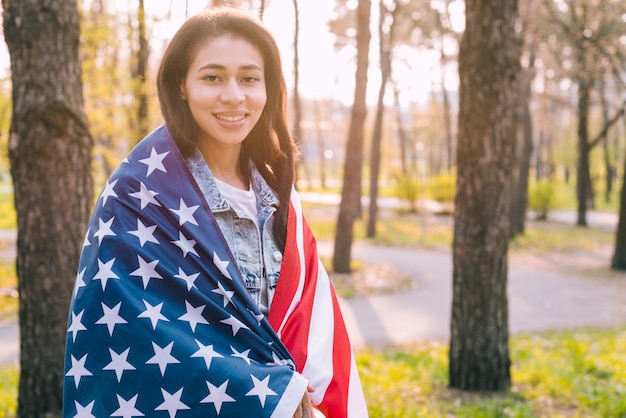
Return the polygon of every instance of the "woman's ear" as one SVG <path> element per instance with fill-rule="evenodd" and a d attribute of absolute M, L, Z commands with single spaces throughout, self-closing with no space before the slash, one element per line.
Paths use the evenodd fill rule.
<path fill-rule="evenodd" d="M 180 87 L 179 85 L 180 92 L 180 96 L 183 101 L 187 101 L 186 91 L 185 87 L 184 82 L 181 82 Z"/>

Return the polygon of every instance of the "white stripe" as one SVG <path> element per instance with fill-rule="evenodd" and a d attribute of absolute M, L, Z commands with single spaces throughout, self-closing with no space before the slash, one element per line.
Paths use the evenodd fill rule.
<path fill-rule="evenodd" d="M 302 372 L 316 391 L 310 394 L 312 400 L 316 405 L 322 401 L 334 374 L 333 368 L 334 324 L 334 314 L 330 280 L 321 262 L 318 260 L 318 276 L 314 302 L 311 315 L 311 322 L 309 330 L 307 353 L 307 359 Z"/>
<path fill-rule="evenodd" d="M 298 279 L 298 287 L 294 296 L 280 326 L 277 331 L 278 336 L 281 337 L 282 330 L 291 314 L 292 314 L 302 297 L 306 273 L 306 268 L 304 256 L 303 231 L 303 218 L 301 202 L 298 194 L 294 189 L 291 193 L 291 201 L 295 209 L 296 223 L 296 240 L 300 269 L 300 275 Z"/>
<path fill-rule="evenodd" d="M 348 394 L 348 403 L 347 418 L 368 418 L 368 413 L 367 406 L 365 401 L 359 376 L 354 357 L 354 353 L 351 356 L 351 364 L 349 385 Z"/>
<path fill-rule="evenodd" d="M 298 373 L 294 373 L 290 381 L 284 391 L 278 403 L 271 416 L 271 418 L 278 418 L 291 417 L 302 400 L 303 396 L 307 389 L 307 382 L 305 378 Z"/>

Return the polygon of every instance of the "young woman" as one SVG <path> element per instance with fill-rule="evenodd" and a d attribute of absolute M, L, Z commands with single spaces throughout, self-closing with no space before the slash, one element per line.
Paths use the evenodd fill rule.
<path fill-rule="evenodd" d="M 64 416 L 140 416 L 305 417 L 319 412 L 328 417 L 367 417 L 367 411 L 344 323 L 328 276 L 319 262 L 315 241 L 302 215 L 294 183 L 295 147 L 287 127 L 285 112 L 285 86 L 278 47 L 270 33 L 255 19 L 230 9 L 220 9 L 196 15 L 184 23 L 166 49 L 158 74 L 158 94 L 165 123 L 141 141 L 110 178 L 97 202 L 87 233 L 71 305 L 66 351 Z"/>

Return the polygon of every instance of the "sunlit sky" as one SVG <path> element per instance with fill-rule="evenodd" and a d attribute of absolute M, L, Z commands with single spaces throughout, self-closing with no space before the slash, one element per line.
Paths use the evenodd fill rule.
<path fill-rule="evenodd" d="M 299 60 L 300 80 L 299 87 L 302 97 L 333 98 L 348 104 L 352 103 L 354 93 L 355 71 L 354 51 L 351 47 L 341 51 L 334 49 L 333 36 L 328 29 L 327 22 L 332 13 L 335 0 L 299 1 L 300 23 L 300 35 Z M 434 84 L 438 84 L 440 79 L 437 54 L 433 52 L 417 52 L 413 49 L 402 58 L 404 63 L 393 68 L 397 78 L 400 82 L 403 101 L 425 101 Z M 161 49 L 185 19 L 185 11 L 190 16 L 202 10 L 208 4 L 209 0 L 178 0 L 162 1 L 148 0 L 144 2 L 149 21 L 159 21 L 151 30 L 151 56 L 157 63 L 160 56 Z M 264 23 L 275 36 L 281 50 L 286 79 L 289 87 L 293 86 L 293 51 L 294 9 L 292 0 L 266 0 L 266 10 L 264 16 Z M 375 103 L 379 82 L 377 61 L 376 14 L 378 7 L 372 7 L 372 36 L 368 82 L 368 103 Z M 0 71 L 6 72 L 10 66 L 6 46 L 3 41 L 0 47 Z M 114 7 L 120 11 L 136 7 L 137 0 L 115 0 Z M 451 75 L 446 83 L 449 90 L 456 87 L 455 75 Z M 171 12 L 169 19 L 165 18 L 171 5 Z"/>

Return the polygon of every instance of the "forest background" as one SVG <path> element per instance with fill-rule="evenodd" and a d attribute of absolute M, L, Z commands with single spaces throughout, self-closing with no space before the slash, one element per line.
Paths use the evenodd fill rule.
<path fill-rule="evenodd" d="M 452 213 L 458 206 L 457 184 L 459 138 L 466 134 L 460 127 L 459 61 L 466 2 L 441 0 L 424 1 L 334 2 L 326 9 L 327 21 L 306 18 L 320 15 L 304 9 L 304 2 L 273 1 L 240 2 L 264 18 L 272 30 L 285 35 L 281 39 L 291 99 L 290 110 L 294 135 L 302 150 L 298 187 L 304 190 L 342 191 L 342 201 L 336 235 L 351 240 L 335 243 L 335 248 L 347 247 L 346 251 L 334 253 L 332 270 L 350 272 L 350 247 L 355 219 L 362 216 L 361 195 L 369 195 L 369 202 L 377 202 L 379 195 L 392 194 L 406 200 L 410 209 L 418 211 L 418 200 L 428 198 Z M 513 133 L 506 142 L 510 174 L 509 193 L 481 195 L 485 211 L 504 198 L 509 199 L 508 238 L 523 235 L 529 207 L 540 218 L 559 205 L 575 206 L 578 226 L 586 227 L 586 211 L 594 208 L 618 210 L 626 153 L 624 114 L 624 71 L 626 60 L 626 6 L 617 0 L 529 0 L 519 2 L 519 14 L 509 21 L 516 43 L 508 45 L 520 53 L 516 64 L 507 70 L 515 70 Z M 103 0 L 81 3 L 81 55 L 85 109 L 94 146 L 92 170 L 97 190 L 132 145 L 160 122 L 153 86 L 154 66 L 177 12 L 194 13 L 193 1 L 170 3 L 166 12 L 152 12 L 140 2 L 119 8 L 119 4 Z M 7 151 L 11 108 L 10 79 L 6 75 L 0 99 L 0 146 Z M 304 47 L 299 28 L 311 22 L 327 35 Z M 624 269 L 623 234 L 618 226 L 612 268 Z M 368 205 L 367 237 L 375 236 L 378 216 L 376 203 Z M 8 157 L 3 155 L 0 171 L 8 184 Z M 358 70 L 364 44 L 369 62 Z M 358 25 L 363 7 L 368 6 L 366 25 Z M 323 53 L 322 43 L 332 46 L 332 53 Z M 356 170 L 349 165 L 357 155 Z"/>

